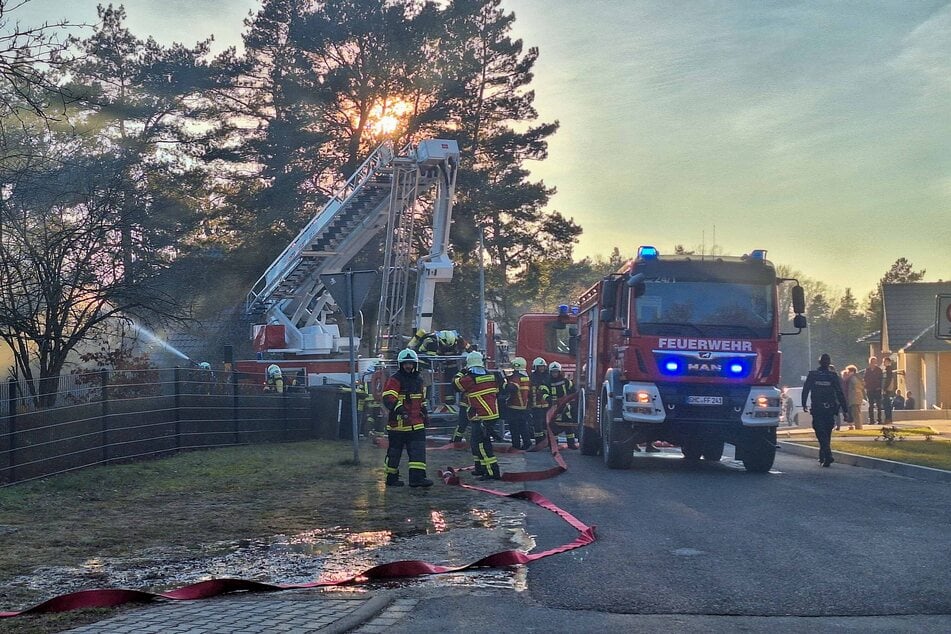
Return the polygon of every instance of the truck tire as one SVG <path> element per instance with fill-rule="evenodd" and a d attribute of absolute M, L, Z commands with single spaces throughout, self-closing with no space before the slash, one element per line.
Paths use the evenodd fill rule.
<path fill-rule="evenodd" d="M 587 456 L 595 456 L 600 454 L 601 450 L 601 438 L 594 429 L 585 425 L 585 420 L 586 396 L 583 388 L 580 392 L 577 404 L 578 420 L 578 429 L 577 433 L 579 441 L 580 453 Z"/>
<path fill-rule="evenodd" d="M 685 438 L 681 443 L 681 450 L 686 461 L 696 463 L 700 461 L 703 452 L 701 442 L 697 439 L 691 439 Z"/>
<path fill-rule="evenodd" d="M 770 436 L 768 429 L 746 429 L 743 438 L 743 444 L 742 461 L 747 472 L 754 473 L 768 473 L 773 466 L 775 458 L 776 447 Z"/>
<path fill-rule="evenodd" d="M 718 462 L 722 457 L 724 449 L 724 442 L 716 440 L 706 440 L 703 445 L 702 456 L 705 461 Z"/>
<path fill-rule="evenodd" d="M 634 441 L 632 433 L 625 433 L 614 421 L 616 414 L 616 406 L 613 399 L 608 398 L 606 394 L 602 394 L 600 401 L 602 448 L 603 460 L 610 469 L 626 469 L 630 467 L 633 460 Z M 620 439 L 614 438 L 619 430 L 624 437 Z"/>

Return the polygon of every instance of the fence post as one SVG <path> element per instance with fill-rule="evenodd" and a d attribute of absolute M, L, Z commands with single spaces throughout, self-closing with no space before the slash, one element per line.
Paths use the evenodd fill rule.
<path fill-rule="evenodd" d="M 240 428 L 239 405 L 239 388 L 238 375 L 237 371 L 233 369 L 231 372 L 232 398 L 232 410 L 233 424 L 234 444 L 240 444 Z"/>
<path fill-rule="evenodd" d="M 17 407 L 16 409 L 17 398 L 18 382 L 15 377 L 10 377 L 8 383 L 8 409 L 9 431 L 9 439 L 8 446 L 9 450 L 7 470 L 7 482 L 12 483 L 16 481 L 16 462 L 15 458 L 16 444 L 16 435 L 17 431 L 16 427 Z"/>
<path fill-rule="evenodd" d="M 110 461 L 109 439 L 108 429 L 109 425 L 110 405 L 109 382 L 109 371 L 105 369 L 100 370 L 101 390 L 101 430 L 102 460 L 105 465 Z"/>
<path fill-rule="evenodd" d="M 285 390 L 281 394 L 283 424 L 282 429 L 282 441 L 287 442 L 289 434 L 289 423 L 288 419 L 289 415 L 289 392 L 285 386 Z"/>
<path fill-rule="evenodd" d="M 181 446 L 181 415 L 180 411 L 181 403 L 181 383 L 180 368 L 176 366 L 174 369 L 173 383 L 174 387 L 174 424 L 175 446 L 176 450 L 179 450 Z"/>

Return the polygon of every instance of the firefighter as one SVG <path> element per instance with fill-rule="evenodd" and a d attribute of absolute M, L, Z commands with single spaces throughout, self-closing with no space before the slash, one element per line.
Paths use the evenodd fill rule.
<path fill-rule="evenodd" d="M 465 393 L 460 391 L 458 399 L 459 405 L 457 416 L 457 425 L 452 435 L 451 442 L 456 443 L 463 442 L 465 433 L 469 424 L 468 402 L 466 398 Z M 462 369 L 454 375 L 452 382 L 455 387 L 457 379 L 462 378 L 466 373 L 466 369 Z"/>
<path fill-rule="evenodd" d="M 530 449 L 533 442 L 533 435 L 530 431 L 531 425 L 531 415 L 528 409 L 530 388 L 531 381 L 526 370 L 526 360 L 522 357 L 515 357 L 512 361 L 512 373 L 506 377 L 506 386 L 507 398 L 504 408 L 505 412 L 504 417 L 510 430 L 512 447 L 516 449 Z"/>
<path fill-rule="evenodd" d="M 209 362 L 204 361 L 197 364 L 197 368 L 201 371 L 200 377 L 198 381 L 199 385 L 199 393 L 206 394 L 211 394 L 213 390 L 212 389 L 216 381 L 216 377 L 211 365 Z"/>
<path fill-rule="evenodd" d="M 434 370 L 434 393 L 437 399 L 449 406 L 453 405 L 452 382 L 455 374 L 462 369 L 462 362 L 457 359 L 433 359 L 433 357 L 458 357 L 476 349 L 461 338 L 455 330 L 439 330 L 427 334 L 422 329 L 418 329 L 406 347 L 416 351 L 421 358 L 421 367 Z"/>
<path fill-rule="evenodd" d="M 831 450 L 831 437 L 836 415 L 841 408 L 847 422 L 851 422 L 848 405 L 842 389 L 839 375 L 831 365 L 830 354 L 823 353 L 819 359 L 819 368 L 809 371 L 801 393 L 801 404 L 804 412 L 812 413 L 812 423 L 819 446 L 819 464 L 824 467 L 829 467 L 834 460 Z M 811 394 L 811 409 L 807 407 L 807 400 Z"/>
<path fill-rule="evenodd" d="M 541 443 L 547 434 L 545 417 L 549 406 L 548 370 L 546 361 L 541 357 L 537 357 L 533 362 L 530 380 L 529 404 L 531 411 L 532 422 L 535 444 Z"/>
<path fill-rule="evenodd" d="M 553 361 L 548 365 L 549 383 L 549 399 L 550 405 L 554 405 L 558 400 L 574 392 L 575 387 L 572 381 L 566 377 L 559 362 Z M 576 422 L 573 415 L 574 409 L 573 404 L 568 404 L 558 414 L 553 422 L 556 434 L 559 428 L 565 430 L 568 449 L 577 449 L 575 434 Z"/>
<path fill-rule="evenodd" d="M 501 472 L 493 450 L 489 429 L 492 424 L 499 419 L 499 394 L 504 387 L 505 380 L 501 375 L 485 370 L 483 354 L 475 351 L 469 353 L 466 358 L 466 371 L 455 377 L 454 384 L 464 395 L 468 402 L 469 419 L 472 426 L 471 439 L 472 451 L 475 462 L 475 474 L 482 480 L 501 480 Z"/>
<path fill-rule="evenodd" d="M 382 398 L 384 407 L 389 411 L 387 430 L 388 434 L 388 447 L 384 462 L 386 477 L 385 484 L 389 487 L 405 486 L 399 477 L 399 463 L 405 447 L 409 462 L 409 487 L 430 487 L 434 482 L 426 477 L 426 448 L 425 427 L 428 420 L 428 413 L 426 409 L 425 390 L 419 371 L 419 360 L 416 352 L 410 349 L 405 349 L 398 354 L 399 370 L 386 381 Z"/>
<path fill-rule="evenodd" d="M 275 364 L 268 365 L 266 372 L 266 384 L 265 391 L 271 392 L 282 393 L 284 392 L 284 382 L 281 368 Z"/>

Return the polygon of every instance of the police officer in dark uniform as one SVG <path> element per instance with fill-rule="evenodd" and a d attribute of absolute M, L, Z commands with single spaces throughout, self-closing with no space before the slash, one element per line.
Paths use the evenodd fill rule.
<path fill-rule="evenodd" d="M 819 444 L 819 463 L 824 467 L 829 467 L 834 461 L 831 450 L 831 435 L 835 422 L 835 417 L 841 408 L 847 422 L 851 422 L 847 404 L 838 373 L 831 366 L 830 354 L 824 353 L 819 357 L 819 367 L 809 372 L 802 391 L 801 402 L 803 410 L 812 414 L 812 425 Z M 811 393 L 811 408 L 807 408 L 807 400 Z"/>

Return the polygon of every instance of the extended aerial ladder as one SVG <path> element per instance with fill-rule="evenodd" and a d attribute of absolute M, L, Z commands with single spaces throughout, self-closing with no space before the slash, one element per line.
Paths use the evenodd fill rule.
<path fill-rule="evenodd" d="M 433 211 L 433 239 L 430 253 L 418 262 L 414 328 L 431 329 L 435 284 L 452 279 L 452 264 L 447 252 L 459 153 L 456 141 L 431 139 L 395 152 L 389 142 L 377 148 L 343 186 L 338 189 L 252 287 L 247 298 L 247 313 L 263 315 L 263 324 L 255 325 L 252 335 L 256 351 L 308 356 L 329 356 L 359 348 L 360 340 L 354 332 L 342 338 L 333 316 L 338 308 L 320 279 L 320 274 L 340 272 L 380 231 L 387 228 L 382 283 L 374 354 L 385 354 L 401 347 L 408 294 L 411 282 L 409 271 L 413 254 L 415 221 L 421 199 L 435 188 Z"/>

